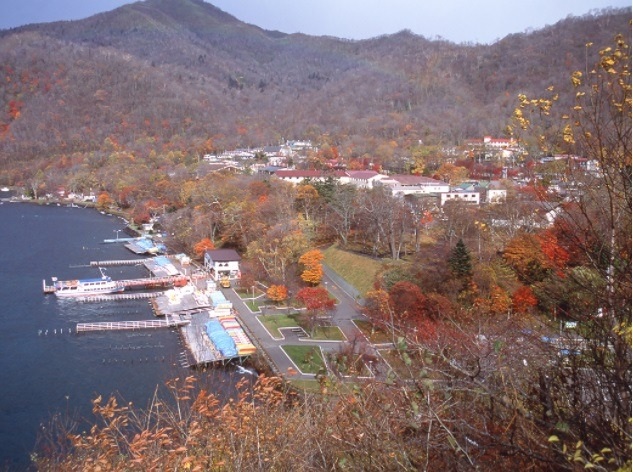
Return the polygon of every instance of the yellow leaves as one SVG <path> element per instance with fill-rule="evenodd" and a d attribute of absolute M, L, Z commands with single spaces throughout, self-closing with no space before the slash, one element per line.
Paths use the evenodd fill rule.
<path fill-rule="evenodd" d="M 576 71 L 572 73 L 571 80 L 573 86 L 576 87 L 580 86 L 582 83 L 581 79 L 583 75 L 581 71 Z"/>
<path fill-rule="evenodd" d="M 573 131 L 570 125 L 568 124 L 564 127 L 563 132 L 563 141 L 569 144 L 574 144 L 575 140 L 573 135 Z"/>

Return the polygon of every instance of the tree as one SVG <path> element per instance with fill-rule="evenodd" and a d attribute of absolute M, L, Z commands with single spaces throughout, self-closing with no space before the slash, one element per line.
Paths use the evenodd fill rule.
<path fill-rule="evenodd" d="M 529 286 L 522 285 L 515 290 L 512 296 L 512 305 L 513 311 L 520 314 L 524 314 L 529 312 L 537 306 L 538 300 Z"/>
<path fill-rule="evenodd" d="M 465 167 L 457 166 L 453 164 L 449 163 L 443 163 L 440 167 L 436 172 L 436 176 L 440 179 L 452 185 L 456 185 L 462 182 L 468 178 L 468 171 Z"/>
<path fill-rule="evenodd" d="M 193 249 L 195 254 L 197 258 L 202 258 L 207 250 L 211 250 L 215 248 L 215 246 L 210 238 L 203 238 L 195 244 Z"/>
<path fill-rule="evenodd" d="M 542 252 L 540 242 L 537 236 L 527 233 L 521 233 L 512 239 L 506 246 L 503 252 L 503 257 L 516 272 L 519 279 L 526 284 L 530 284 L 544 280 L 547 275 L 549 268 L 548 261 Z"/>
<path fill-rule="evenodd" d="M 428 301 L 426 297 L 418 286 L 408 281 L 399 281 L 389 291 L 389 298 L 394 314 L 395 323 L 412 328 L 423 323 L 428 318 Z"/>
<path fill-rule="evenodd" d="M 631 66 L 630 49 L 623 36 L 617 35 L 613 45 L 598 51 L 594 67 L 588 62 L 585 71 L 574 71 L 571 76 L 572 107 L 560 114 L 558 119 L 549 117 L 558 100 L 558 92 L 551 88 L 552 97 L 531 99 L 521 94 L 515 115 L 516 131 L 537 134 L 543 148 L 559 151 L 568 155 L 566 177 L 578 190 L 566 205 L 557 225 L 556 238 L 565 248 L 573 248 L 575 267 L 562 267 L 560 277 L 552 278 L 540 287 L 541 296 L 557 295 L 551 303 L 565 308 L 565 315 L 583 324 L 577 335 L 583 339 L 581 356 L 566 359 L 566 365 L 553 364 L 540 368 L 539 396 L 540 402 L 533 406 L 534 411 L 542 411 L 554 433 L 549 438 L 551 443 L 558 445 L 561 459 L 596 466 L 595 460 L 604 461 L 607 455 L 613 467 L 631 467 L 631 401 L 632 397 L 631 360 L 631 222 L 631 196 L 632 174 L 631 151 Z M 578 167 L 575 155 L 595 164 L 594 169 Z M 587 43 L 586 58 L 593 54 L 593 44 Z M 548 260 L 561 260 L 557 256 L 548 251 Z M 548 120 L 539 120 L 544 114 Z"/>
<path fill-rule="evenodd" d="M 325 221 L 332 227 L 340 239 L 343 246 L 347 246 L 349 237 L 354 221 L 357 210 L 357 188 L 350 184 L 336 185 L 330 187 L 323 185 L 316 188 L 325 191 L 334 188 L 329 197 L 327 209 L 329 214 L 327 216 Z"/>
<path fill-rule="evenodd" d="M 321 318 L 325 317 L 330 312 L 335 308 L 335 300 L 331 298 L 329 292 L 323 287 L 306 287 L 298 291 L 296 298 L 305 304 L 306 310 L 304 317 L 309 326 L 311 333 L 313 333 L 314 329 Z"/>
<path fill-rule="evenodd" d="M 470 253 L 468 249 L 461 238 L 460 239 L 449 255 L 448 261 L 451 271 L 457 278 L 462 279 L 469 278 L 472 274 L 472 266 Z"/>
<path fill-rule="evenodd" d="M 109 209 L 114 202 L 110 196 L 108 192 L 101 192 L 97 198 L 96 203 L 96 207 L 101 210 L 104 210 Z"/>
<path fill-rule="evenodd" d="M 323 287 L 306 287 L 297 292 L 297 298 L 302 301 L 308 310 L 323 312 L 333 309 L 335 305 L 335 299 L 331 298 L 328 291 Z"/>
<path fill-rule="evenodd" d="M 297 262 L 299 255 L 305 249 L 307 244 L 305 236 L 295 222 L 290 222 L 283 224 L 279 224 L 269 230 L 258 239 L 250 243 L 247 249 L 247 256 L 253 260 L 258 261 L 261 266 L 265 271 L 270 279 L 285 282 L 287 278 L 289 267 Z"/>
<path fill-rule="evenodd" d="M 323 275 L 323 268 L 321 262 L 324 257 L 323 253 L 318 249 L 314 249 L 305 253 L 300 257 L 298 262 L 304 266 L 305 268 L 301 275 L 301 279 L 305 282 L 313 285 L 317 285 L 321 282 Z"/>
<path fill-rule="evenodd" d="M 282 285 L 272 285 L 266 290 L 267 297 L 271 300 L 276 303 L 280 303 L 284 301 L 288 298 L 288 291 L 286 286 Z"/>

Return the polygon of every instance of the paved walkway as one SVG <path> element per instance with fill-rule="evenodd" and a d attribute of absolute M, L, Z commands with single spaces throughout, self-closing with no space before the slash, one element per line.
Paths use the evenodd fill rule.
<path fill-rule="evenodd" d="M 232 303 L 234 308 L 237 312 L 240 319 L 259 349 L 268 357 L 269 362 L 279 375 L 294 379 L 314 379 L 314 374 L 302 374 L 282 349 L 283 344 L 298 344 L 319 346 L 323 352 L 338 352 L 342 346 L 342 342 L 315 340 L 299 336 L 303 333 L 295 332 L 290 329 L 282 329 L 284 339 L 275 339 L 271 335 L 258 320 L 259 313 L 252 313 L 242 299 L 231 289 L 223 289 L 224 296 Z M 364 318 L 354 297 L 339 286 L 325 273 L 323 283 L 331 294 L 337 298 L 338 302 L 332 315 L 332 324 L 339 327 L 349 342 L 358 339 L 366 340 L 364 336 L 351 320 Z"/>

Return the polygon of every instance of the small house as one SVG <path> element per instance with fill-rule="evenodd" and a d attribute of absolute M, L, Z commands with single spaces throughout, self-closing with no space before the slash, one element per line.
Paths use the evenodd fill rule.
<path fill-rule="evenodd" d="M 241 258 L 237 252 L 233 249 L 215 249 L 213 250 L 206 250 L 204 257 L 204 267 L 208 270 L 215 281 L 219 281 L 226 276 L 230 280 L 238 280 L 241 276 L 239 265 Z"/>

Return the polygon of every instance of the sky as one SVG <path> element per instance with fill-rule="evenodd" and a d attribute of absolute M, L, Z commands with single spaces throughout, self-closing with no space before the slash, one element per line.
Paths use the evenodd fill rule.
<path fill-rule="evenodd" d="M 605 8 L 614 7 L 631 7 L 631 0 L 388 0 L 213 0 L 209 2 L 240 20 L 268 30 L 276 30 L 286 33 L 303 33 L 316 36 L 323 35 L 349 39 L 364 39 L 397 32 L 406 29 L 430 39 L 442 38 L 457 43 L 491 43 L 512 33 L 520 33 L 553 24 L 569 15 L 579 16 Z M 132 2 L 128 0 L 0 0 L 0 30 L 28 24 L 81 19 Z"/>

